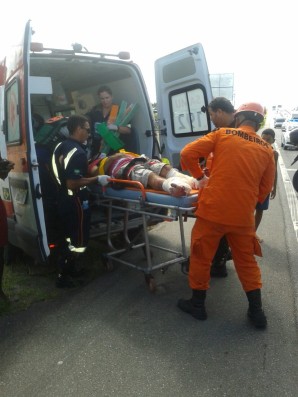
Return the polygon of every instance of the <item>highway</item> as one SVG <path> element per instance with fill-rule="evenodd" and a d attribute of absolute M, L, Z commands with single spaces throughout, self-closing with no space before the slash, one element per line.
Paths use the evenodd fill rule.
<path fill-rule="evenodd" d="M 176 306 L 177 299 L 190 296 L 187 278 L 180 270 L 180 266 L 173 265 L 163 274 L 158 271 L 154 274 L 158 290 L 152 294 L 148 289 L 142 273 L 123 265 L 116 265 L 114 271 L 103 275 L 87 286 L 72 292 L 64 299 L 36 304 L 26 311 L 0 318 L 0 396 L 7 397 L 186 397 L 192 396 L 209 397 L 296 397 L 298 388 L 298 359 L 297 316 L 298 280 L 297 203 L 297 196 L 290 184 L 295 169 L 289 165 L 298 151 L 285 151 L 280 148 L 280 130 L 276 130 L 276 146 L 280 153 L 278 186 L 276 198 L 270 201 L 269 211 L 265 211 L 258 233 L 264 240 L 262 244 L 263 258 L 258 258 L 263 278 L 263 302 L 268 321 L 268 327 L 266 331 L 255 330 L 246 319 L 247 301 L 236 274 L 232 261 L 228 262 L 228 277 L 223 279 L 212 279 L 206 302 L 208 320 L 201 322 L 180 311 Z M 165 222 L 153 228 L 149 235 L 153 242 L 175 249 L 179 244 L 178 222 Z M 189 218 L 184 227 L 187 244 L 189 244 L 193 219 Z M 133 252 L 134 258 L 144 262 L 143 255 Z M 154 252 L 154 258 L 159 259 L 159 254 Z"/>

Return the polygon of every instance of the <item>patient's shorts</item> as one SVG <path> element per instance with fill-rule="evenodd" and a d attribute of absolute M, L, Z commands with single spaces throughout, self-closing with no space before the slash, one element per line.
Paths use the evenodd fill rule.
<path fill-rule="evenodd" d="M 159 176 L 162 169 L 166 164 L 158 160 L 152 159 L 151 159 L 144 163 L 138 163 L 132 166 L 131 170 L 128 173 L 128 179 L 136 181 L 138 181 L 143 184 L 144 187 L 147 187 L 149 175 L 153 172 Z"/>

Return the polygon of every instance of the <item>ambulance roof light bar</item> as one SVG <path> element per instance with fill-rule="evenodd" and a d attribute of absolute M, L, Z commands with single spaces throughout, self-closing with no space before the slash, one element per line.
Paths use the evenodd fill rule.
<path fill-rule="evenodd" d="M 78 53 L 91 54 L 98 55 L 104 58 L 104 57 L 109 56 L 116 57 L 122 60 L 129 60 L 130 58 L 130 53 L 125 51 L 121 51 L 117 54 L 98 53 L 94 52 L 89 52 L 85 47 L 78 43 L 76 43 L 72 44 L 73 50 L 66 50 L 49 48 L 45 48 L 42 43 L 32 42 L 30 46 L 30 50 L 33 52 L 37 52 L 50 51 L 53 53 Z"/>

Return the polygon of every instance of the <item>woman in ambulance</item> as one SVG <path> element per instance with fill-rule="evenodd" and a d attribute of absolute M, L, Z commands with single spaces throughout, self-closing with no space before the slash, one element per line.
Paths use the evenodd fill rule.
<path fill-rule="evenodd" d="M 91 133 L 93 136 L 91 158 L 95 155 L 97 155 L 100 151 L 101 140 L 98 135 L 94 133 L 95 131 L 95 123 L 107 123 L 108 131 L 113 131 L 118 133 L 121 135 L 126 135 L 131 133 L 131 129 L 129 125 L 125 126 L 117 126 L 115 123 L 117 115 L 119 108 L 119 106 L 113 103 L 113 96 L 112 91 L 109 86 L 100 86 L 97 92 L 99 99 L 99 104 L 93 107 L 91 111 L 85 115 L 89 120 L 90 125 L 91 129 Z"/>

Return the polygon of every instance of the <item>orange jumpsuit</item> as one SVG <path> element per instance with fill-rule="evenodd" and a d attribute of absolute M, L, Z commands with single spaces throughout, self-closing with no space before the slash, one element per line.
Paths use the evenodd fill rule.
<path fill-rule="evenodd" d="M 211 262 L 222 236 L 225 235 L 232 250 L 236 270 L 243 288 L 246 292 L 262 287 L 260 270 L 256 261 L 254 255 L 262 255 L 260 246 L 255 236 L 255 227 L 254 212 L 257 201 L 263 202 L 272 189 L 275 175 L 275 165 L 273 152 L 270 146 L 258 136 L 252 127 L 246 126 L 239 128 L 222 128 L 210 133 L 199 139 L 186 145 L 181 152 L 181 165 L 183 170 L 188 170 L 194 178 L 202 177 L 203 173 L 198 161 L 199 157 L 207 157 L 213 151 L 212 170 L 208 183 L 201 192 L 196 213 L 197 218 L 192 231 L 189 278 L 190 289 L 205 290 L 209 288 Z"/>

